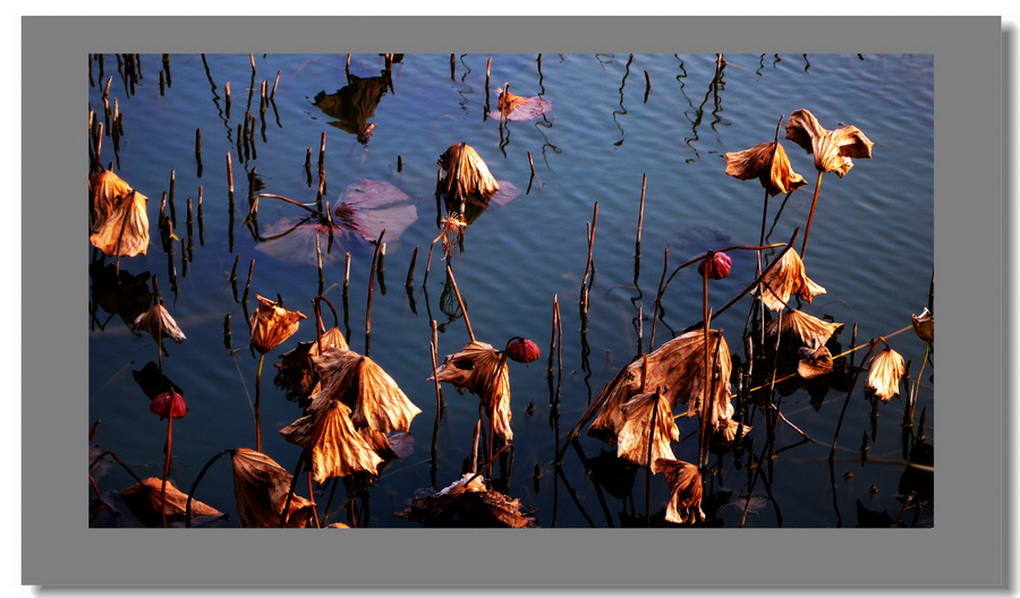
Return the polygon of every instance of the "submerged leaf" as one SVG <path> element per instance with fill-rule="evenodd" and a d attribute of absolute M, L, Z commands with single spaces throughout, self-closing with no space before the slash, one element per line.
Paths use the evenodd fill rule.
<path fill-rule="evenodd" d="M 872 158 L 872 148 L 874 143 L 869 139 L 855 126 L 846 126 L 836 130 L 829 130 L 822 127 L 816 117 L 806 109 L 799 109 L 791 114 L 786 126 L 786 136 L 814 156 L 815 165 L 818 171 L 833 172 L 842 179 L 853 166 L 852 158 Z"/>
<path fill-rule="evenodd" d="M 770 196 L 789 193 L 808 183 L 801 175 L 793 171 L 786 153 L 781 144 L 774 141 L 757 145 L 749 149 L 737 152 L 729 152 L 725 154 L 726 164 L 726 174 L 742 180 L 758 178 L 764 188 Z"/>
<path fill-rule="evenodd" d="M 905 375 L 905 366 L 903 357 L 899 353 L 887 347 L 874 355 L 869 362 L 869 373 L 866 387 L 868 391 L 880 398 L 883 402 L 887 402 L 894 396 L 898 396 L 900 379 Z"/>
<path fill-rule="evenodd" d="M 509 83 L 505 83 L 498 91 L 498 101 L 497 110 L 489 113 L 491 118 L 509 121 L 525 121 L 532 120 L 542 117 L 551 110 L 551 101 L 539 96 L 529 97 L 519 96 L 509 92 Z"/>
<path fill-rule="evenodd" d="M 530 528 L 536 525 L 535 518 L 526 513 L 519 500 L 493 490 L 487 489 L 481 476 L 474 473 L 467 473 L 454 483 L 438 492 L 432 493 L 413 499 L 410 506 L 396 514 L 401 517 L 417 521 L 428 527 L 485 527 Z"/>
<path fill-rule="evenodd" d="M 281 516 L 285 508 L 292 484 L 292 476 L 278 464 L 265 454 L 246 448 L 238 448 L 232 452 L 234 493 L 241 525 L 246 528 L 279 528 Z M 294 494 L 290 499 L 288 510 L 287 527 L 302 528 L 311 526 L 315 502 Z"/>

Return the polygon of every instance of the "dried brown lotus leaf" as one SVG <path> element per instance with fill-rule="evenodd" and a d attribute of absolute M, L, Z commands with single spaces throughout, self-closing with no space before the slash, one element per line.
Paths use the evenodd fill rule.
<path fill-rule="evenodd" d="M 334 327 L 321 333 L 317 339 L 313 341 L 308 353 L 309 358 L 321 355 L 326 352 L 336 349 L 350 349 L 343 333 L 338 327 Z"/>
<path fill-rule="evenodd" d="M 112 171 L 105 170 L 92 176 L 89 181 L 90 209 L 92 220 L 92 233 L 100 230 L 116 208 L 133 190 L 129 184 Z"/>
<path fill-rule="evenodd" d="M 770 321 L 766 328 L 767 335 L 774 338 L 777 334 L 788 335 L 793 335 L 800 339 L 803 344 L 809 346 L 823 346 L 837 330 L 843 327 L 844 323 L 828 322 L 798 310 L 792 309 L 791 310 Z"/>
<path fill-rule="evenodd" d="M 718 330 L 709 330 L 709 355 L 712 374 L 708 389 L 705 388 L 705 339 L 703 330 L 695 330 L 672 339 L 644 357 L 648 366 L 643 365 L 643 359 L 637 359 L 623 369 L 601 392 L 597 400 L 601 406 L 589 429 L 589 434 L 614 442 L 619 420 L 619 407 L 646 389 L 657 389 L 673 409 L 678 404 L 688 404 L 687 415 L 694 416 L 700 413 L 703 397 L 707 397 L 715 414 L 714 419 L 732 410 L 729 400 L 729 381 L 732 368 L 731 356 L 725 339 Z"/>
<path fill-rule="evenodd" d="M 315 503 L 296 494 L 290 497 L 290 503 L 287 507 L 287 501 L 292 483 L 292 476 L 276 462 L 265 454 L 246 448 L 240 448 L 232 451 L 233 478 L 235 497 L 241 526 L 247 528 L 279 528 L 282 513 L 286 505 L 288 511 L 286 526 L 292 528 L 304 528 L 312 525 Z"/>
<path fill-rule="evenodd" d="M 887 348 L 875 354 L 869 362 L 869 371 L 866 388 L 870 392 L 879 398 L 884 402 L 888 402 L 893 396 L 897 396 L 899 392 L 899 383 L 905 372 L 904 358 L 894 350 Z"/>
<path fill-rule="evenodd" d="M 700 473 L 695 465 L 682 461 L 661 459 L 656 462 L 657 470 L 662 472 L 672 492 L 664 520 L 679 524 L 698 523 L 704 521 L 706 517 L 701 508 L 703 492 L 702 481 Z"/>
<path fill-rule="evenodd" d="M 668 459 L 675 459 L 670 442 L 679 441 L 679 430 L 673 418 L 672 410 L 667 400 L 658 393 L 645 393 L 637 396 L 620 406 L 620 421 L 616 430 L 617 452 L 618 456 L 641 466 L 649 465 L 649 444 L 651 439 L 651 472 L 657 474 L 656 460 L 661 458 Z M 649 433 L 654 418 L 654 431 Z"/>
<path fill-rule="evenodd" d="M 499 492 L 486 488 L 483 479 L 474 473 L 467 473 L 454 483 L 440 491 L 415 498 L 409 507 L 397 513 L 398 516 L 417 521 L 428 527 L 485 527 L 530 528 L 536 525 L 535 519 L 527 513 L 519 501 Z"/>
<path fill-rule="evenodd" d="M 795 294 L 810 304 L 815 296 L 826 293 L 826 289 L 807 277 L 804 265 L 799 255 L 792 247 L 786 251 L 777 265 L 769 270 L 762 278 L 762 289 L 754 292 L 770 310 L 780 311 L 785 307 L 791 296 Z"/>
<path fill-rule="evenodd" d="M 499 185 L 490 173 L 486 164 L 474 149 L 465 143 L 458 143 L 451 146 L 440 156 L 438 163 L 445 172 L 445 177 L 439 182 L 439 191 L 447 200 L 457 202 L 474 198 L 479 198 L 487 200 L 493 197 L 499 189 Z"/>
<path fill-rule="evenodd" d="M 834 130 L 825 129 L 811 112 L 805 109 L 801 109 L 792 113 L 786 125 L 787 138 L 794 141 L 809 153 L 813 154 L 816 168 L 823 172 L 833 172 L 842 178 L 853 166 L 852 158 L 872 158 L 872 148 L 874 143 L 869 139 L 855 126 L 847 126 Z"/>
<path fill-rule="evenodd" d="M 780 143 L 776 142 L 767 142 L 739 152 L 729 152 L 725 154 L 726 164 L 726 174 L 742 180 L 758 178 L 764 188 L 770 196 L 788 193 L 808 183 L 801 175 L 793 171 L 788 156 Z"/>
<path fill-rule="evenodd" d="M 148 310 L 137 317 L 132 324 L 132 329 L 148 332 L 157 342 L 164 338 L 169 338 L 178 344 L 187 339 L 174 319 L 161 303 L 157 303 Z"/>
<path fill-rule="evenodd" d="M 261 353 L 266 353 L 284 342 L 298 330 L 300 321 L 307 317 L 298 311 L 290 311 L 280 307 L 278 303 L 256 294 L 258 302 L 256 309 L 249 318 L 250 334 L 250 345 Z"/>
<path fill-rule="evenodd" d="M 752 427 L 742 422 L 731 419 L 732 413 L 715 421 L 715 431 L 727 442 L 732 442 L 738 437 L 738 433 L 742 437 L 752 430 Z"/>
<path fill-rule="evenodd" d="M 799 362 L 797 371 L 800 377 L 806 380 L 815 378 L 831 372 L 834 366 L 833 359 L 829 350 L 823 344 L 813 349 L 808 347 L 802 347 L 800 351 L 802 358 Z"/>
<path fill-rule="evenodd" d="M 119 493 L 135 515 L 147 526 L 162 525 L 162 490 L 163 479 L 155 477 L 149 477 L 123 490 Z M 167 521 L 171 523 L 184 521 L 186 514 L 188 495 L 175 487 L 171 481 L 167 480 L 166 484 L 165 509 Z M 212 507 L 193 498 L 191 502 L 191 518 L 208 517 L 221 517 L 223 513 Z"/>
<path fill-rule="evenodd" d="M 913 314 L 911 315 L 912 325 L 914 330 L 918 337 L 927 342 L 933 342 L 934 338 L 934 321 L 933 316 L 926 306 L 920 316 Z"/>
<path fill-rule="evenodd" d="M 422 411 L 411 402 L 389 374 L 384 371 L 379 365 L 368 357 L 364 357 L 360 367 L 359 395 L 352 419 L 355 425 L 359 427 L 365 426 L 384 433 L 396 431 L 409 431 L 412 419 Z"/>
<path fill-rule="evenodd" d="M 106 218 L 90 237 L 90 242 L 108 256 L 131 257 L 146 253 L 150 241 L 147 208 L 147 197 L 136 191 L 131 191 L 128 195 L 120 199 L 118 204 L 112 208 Z"/>
<path fill-rule="evenodd" d="M 334 477 L 343 477 L 363 471 L 374 475 L 378 475 L 378 466 L 383 460 L 373 449 L 355 427 L 350 417 L 350 410 L 342 403 L 330 400 L 328 405 L 323 406 L 314 416 L 314 427 L 305 446 L 310 453 L 312 474 L 317 483 L 321 483 L 326 479 Z"/>
<path fill-rule="evenodd" d="M 509 91 L 509 82 L 499 89 L 497 110 L 489 113 L 490 117 L 508 121 L 526 121 L 540 118 L 551 110 L 551 101 L 539 96 L 527 97 L 515 95 Z"/>
<path fill-rule="evenodd" d="M 494 434 L 507 441 L 512 440 L 513 434 L 510 425 L 511 419 L 509 369 L 505 356 L 487 343 L 472 340 L 461 351 L 447 356 L 437 370 L 436 378 L 441 382 L 448 382 L 458 387 L 471 391 L 480 397 L 487 414 L 493 422 Z"/>

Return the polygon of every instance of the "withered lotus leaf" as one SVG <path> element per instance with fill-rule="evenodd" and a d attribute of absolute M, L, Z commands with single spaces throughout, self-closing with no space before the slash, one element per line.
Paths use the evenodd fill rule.
<path fill-rule="evenodd" d="M 853 166 L 852 158 L 872 158 L 872 148 L 874 143 L 869 139 L 856 126 L 847 126 L 834 130 L 825 129 L 808 109 L 799 109 L 791 114 L 786 126 L 786 137 L 799 145 L 809 153 L 814 155 L 816 169 L 823 172 L 835 172 L 841 179 Z"/>
<path fill-rule="evenodd" d="M 899 383 L 905 372 L 904 358 L 898 353 L 890 348 L 886 348 L 875 354 L 869 362 L 869 373 L 866 387 L 868 391 L 880 398 L 883 402 L 888 402 L 893 396 L 897 396 L 899 392 Z"/>
<path fill-rule="evenodd" d="M 238 448 L 232 452 L 234 492 L 241 526 L 247 528 L 279 528 L 282 513 L 286 505 L 288 510 L 286 527 L 303 528 L 311 526 L 315 503 L 296 494 L 291 497 L 289 507 L 287 501 L 292 483 L 292 476 L 286 470 L 265 454 L 246 448 Z"/>
<path fill-rule="evenodd" d="M 527 513 L 519 500 L 487 488 L 481 476 L 474 473 L 467 473 L 454 483 L 438 492 L 425 492 L 413 499 L 410 506 L 396 514 L 401 517 L 419 522 L 428 527 L 479 527 L 524 528 L 536 527 L 535 518 Z"/>
<path fill-rule="evenodd" d="M 658 471 L 662 472 L 672 492 L 665 516 L 666 521 L 679 524 L 690 524 L 702 522 L 707 518 L 701 507 L 703 492 L 702 480 L 700 473 L 695 465 L 683 461 L 664 459 L 659 459 L 656 464 Z"/>
<path fill-rule="evenodd" d="M 794 335 L 806 346 L 823 346 L 835 332 L 845 325 L 842 323 L 825 321 L 796 309 L 792 309 L 787 312 L 782 312 L 780 316 L 770 321 L 766 328 L 766 333 L 774 339 L 777 334 Z"/>
<path fill-rule="evenodd" d="M 92 220 L 92 233 L 100 230 L 106 221 L 123 199 L 129 196 L 134 190 L 129 184 L 111 170 L 104 170 L 91 177 L 89 181 L 90 209 Z"/>
<path fill-rule="evenodd" d="M 280 307 L 278 303 L 256 294 L 258 305 L 249 320 L 251 338 L 250 345 L 258 351 L 264 354 L 284 342 L 298 330 L 300 320 L 305 319 L 305 315 L 296 311 L 290 311 Z"/>
<path fill-rule="evenodd" d="M 441 382 L 448 382 L 459 388 L 467 389 L 479 396 L 486 411 L 493 423 L 495 435 L 507 441 L 512 440 L 513 434 L 510 425 L 511 418 L 509 368 L 505 355 L 487 343 L 472 340 L 461 351 L 451 355 L 447 355 L 437 371 L 437 379 Z"/>
<path fill-rule="evenodd" d="M 597 401 L 602 403 L 599 412 L 593 420 L 588 433 L 613 443 L 620 418 L 619 407 L 647 389 L 657 389 L 668 402 L 672 410 L 678 404 L 688 404 L 687 416 L 700 416 L 702 401 L 706 397 L 711 406 L 713 422 L 729 417 L 733 411 L 729 393 L 732 362 L 728 346 L 720 331 L 710 329 L 708 350 L 711 376 L 707 390 L 705 382 L 705 361 L 706 351 L 704 332 L 696 329 L 668 341 L 646 356 L 647 367 L 640 357 L 627 366 L 602 390 Z"/>
<path fill-rule="evenodd" d="M 806 302 L 810 303 L 816 295 L 827 293 L 826 289 L 807 277 L 804 265 L 799 255 L 794 249 L 790 248 L 784 254 L 777 265 L 767 272 L 762 278 L 762 289 L 753 291 L 770 310 L 781 311 L 785 306 L 791 295 L 796 295 Z"/>
<path fill-rule="evenodd" d="M 657 459 L 675 459 L 670 442 L 679 441 L 679 429 L 676 424 L 668 401 L 657 392 L 638 395 L 619 407 L 620 416 L 616 432 L 617 448 L 617 455 L 641 466 L 650 464 L 652 473 L 658 473 Z M 651 461 L 649 461 L 649 444 L 651 444 Z"/>
<path fill-rule="evenodd" d="M 163 338 L 170 338 L 176 343 L 181 343 L 187 338 L 163 304 L 158 302 L 148 310 L 137 317 L 130 328 L 136 331 L 144 331 L 149 333 L 158 344 Z"/>
<path fill-rule="evenodd" d="M 319 381 L 312 359 L 326 352 L 339 349 L 348 349 L 348 345 L 343 334 L 338 328 L 334 327 L 322 333 L 316 341 L 298 343 L 297 347 L 281 355 L 281 363 L 274 364 L 278 371 L 278 375 L 274 381 L 277 385 L 287 388 L 305 397 L 311 394 Z"/>
<path fill-rule="evenodd" d="M 715 421 L 715 431 L 727 442 L 732 442 L 737 438 L 738 434 L 742 437 L 752 430 L 752 427 L 744 423 L 731 419 L 732 413 L 730 415 L 722 418 Z"/>
<path fill-rule="evenodd" d="M 281 431 L 285 438 L 292 442 L 303 438 L 302 444 L 310 454 L 311 469 L 314 478 L 319 484 L 327 478 L 347 476 L 362 471 L 378 475 L 378 466 L 383 460 L 355 427 L 350 416 L 351 410 L 344 404 L 334 400 L 324 400 L 313 404 L 316 408 L 313 415 L 303 417 Z"/>
<path fill-rule="evenodd" d="M 914 330 L 918 337 L 927 342 L 933 342 L 934 338 L 934 321 L 933 316 L 926 306 L 920 316 L 913 314 L 911 315 L 912 325 Z"/>
<path fill-rule="evenodd" d="M 162 524 L 162 491 L 163 479 L 155 477 L 149 477 L 125 489 L 120 491 L 120 495 L 128 505 L 133 513 L 147 526 L 158 526 Z M 171 481 L 167 480 L 166 485 L 165 510 L 168 523 L 180 522 L 185 519 L 188 495 L 175 487 Z M 221 517 L 223 513 L 205 503 L 192 499 L 191 504 L 191 514 L 192 518 L 203 517 Z"/>
<path fill-rule="evenodd" d="M 499 189 L 499 185 L 490 173 L 488 167 L 472 146 L 462 142 L 451 146 L 440 156 L 438 163 L 445 172 L 445 177 L 439 182 L 439 192 L 449 201 L 457 201 L 473 199 L 479 199 L 487 200 L 493 197 Z"/>
<path fill-rule="evenodd" d="M 551 110 L 551 101 L 539 96 L 527 97 L 515 95 L 509 91 L 509 82 L 498 90 L 498 99 L 497 110 L 490 113 L 489 117 L 512 121 L 527 121 L 539 118 Z"/>
<path fill-rule="evenodd" d="M 830 352 L 823 344 L 815 348 L 803 347 L 799 350 L 802 358 L 799 362 L 797 371 L 800 377 L 806 380 L 812 379 L 831 372 L 834 366 L 833 358 Z"/>
<path fill-rule="evenodd" d="M 131 191 L 114 205 L 103 221 L 90 236 L 90 242 L 108 256 L 130 257 L 146 253 L 150 241 L 148 216 L 146 207 L 148 198 L 137 191 Z"/>
<path fill-rule="evenodd" d="M 780 143 L 774 141 L 757 145 L 742 151 L 725 153 L 726 174 L 742 180 L 757 178 L 770 196 L 789 193 L 807 183 L 803 176 L 793 171 L 788 156 Z"/>
<path fill-rule="evenodd" d="M 391 376 L 370 358 L 347 349 L 333 349 L 311 357 L 320 379 L 319 390 L 312 395 L 313 402 L 325 396 L 342 402 L 352 409 L 352 422 L 358 428 L 367 427 L 383 433 L 409 430 L 412 419 L 422 411 L 410 401 Z"/>

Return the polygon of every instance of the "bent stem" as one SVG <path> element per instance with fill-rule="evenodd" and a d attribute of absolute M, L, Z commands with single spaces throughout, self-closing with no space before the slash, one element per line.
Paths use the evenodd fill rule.
<path fill-rule="evenodd" d="M 804 238 L 800 255 L 802 259 L 805 255 L 808 242 L 819 196 L 824 171 L 819 171 L 808 219 L 806 226 Z"/>
<path fill-rule="evenodd" d="M 225 454 L 229 454 L 233 455 L 234 449 L 227 449 L 218 453 L 205 464 L 193 483 L 188 493 L 185 508 L 185 528 L 191 528 L 191 506 L 192 498 L 199 483 L 204 477 L 206 473 L 213 463 Z"/>

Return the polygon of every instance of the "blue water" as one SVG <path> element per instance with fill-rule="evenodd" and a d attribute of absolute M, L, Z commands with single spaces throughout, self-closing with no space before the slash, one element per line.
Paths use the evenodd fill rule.
<path fill-rule="evenodd" d="M 477 398 L 443 386 L 447 408 L 438 427 L 436 470 L 430 471 L 436 404 L 431 375 L 429 314 L 440 324 L 439 357 L 459 350 L 469 338 L 462 322 L 442 310 L 443 262 L 435 255 L 426 291 L 421 286 L 429 243 L 437 234 L 434 192 L 438 156 L 456 141 L 474 146 L 497 180 L 510 182 L 521 194 L 507 205 L 490 207 L 469 226 L 451 261 L 477 337 L 498 346 L 517 334 L 541 345 L 543 358 L 529 365 L 511 364 L 514 460 L 509 494 L 521 500 L 543 526 L 620 526 L 633 517 L 644 523 L 645 477 L 639 472 L 627 498 L 615 496 L 596 484 L 581 461 L 611 447 L 581 434 L 579 450 L 567 450 L 560 474 L 551 464 L 557 448 L 599 391 L 637 353 L 637 306 L 643 308 L 645 346 L 666 247 L 671 268 L 708 249 L 758 243 L 763 193 L 759 184 L 726 176 L 723 154 L 772 140 L 778 118 L 808 107 L 827 129 L 853 123 L 875 143 L 873 160 L 858 159 L 846 178 L 825 175 L 806 262 L 810 276 L 828 290 L 804 310 L 848 324 L 837 340 L 847 349 L 855 322 L 858 343 L 899 330 L 926 305 L 933 262 L 933 61 L 930 55 L 729 55 L 719 77 L 716 55 L 492 55 L 490 104 L 505 81 L 517 95 L 548 98 L 553 109 L 539 120 L 501 124 L 485 115 L 486 54 L 457 55 L 452 74 L 449 55 L 407 55 L 392 67 L 393 89 L 383 95 L 369 120 L 377 125 L 366 145 L 313 104 L 318 93 L 334 94 L 345 86 L 345 55 L 255 55 L 256 85 L 280 77 L 273 104 L 256 130 L 257 156 L 244 163 L 237 154 L 237 125 L 243 122 L 252 70 L 247 55 L 170 56 L 171 86 L 159 91 L 160 55 L 142 55 L 142 78 L 130 96 L 113 55 L 105 55 L 103 79 L 94 60 L 88 106 L 103 116 L 102 88 L 107 76 L 125 123 L 117 157 L 107 137 L 102 159 L 147 197 L 153 241 L 147 256 L 121 259 L 123 272 L 155 274 L 169 309 L 189 339 L 181 345 L 168 344 L 163 372 L 184 390 L 190 414 L 174 423 L 174 482 L 187 490 L 208 458 L 225 449 L 254 445 L 251 406 L 257 360 L 249 353 L 244 311 L 233 295 L 228 275 L 238 258 L 237 289 L 242 293 L 250 260 L 255 260 L 250 297 L 283 295 L 287 307 L 310 315 L 319 275 L 308 253 L 276 257 L 261 249 L 242 224 L 247 208 L 247 173 L 256 170 L 266 192 L 314 202 L 304 164 L 309 147 L 314 180 L 321 134 L 326 132 L 326 200 L 334 202 L 347 185 L 364 178 L 392 184 L 408 195 L 418 217 L 397 239 L 386 238 L 385 291 L 375 288 L 372 311 L 371 355 L 423 411 L 412 423 L 416 451 L 388 466 L 370 495 L 370 526 L 419 526 L 395 516 L 421 487 L 443 487 L 459 477 L 477 416 Z M 857 526 L 857 505 L 896 516 L 902 506 L 896 492 L 905 459 L 900 424 L 905 402 L 892 400 L 873 421 L 861 380 L 849 401 L 831 483 L 826 447 L 808 443 L 781 450 L 769 470 L 771 484 L 755 483 L 747 526 Z M 94 442 L 114 452 L 141 475 L 161 476 L 164 429 L 130 373 L 157 357 L 151 337 L 133 335 L 118 316 L 102 327 L 90 326 L 89 423 L 101 420 Z M 173 170 L 178 234 L 184 236 L 185 199 L 203 194 L 204 246 L 194 239 L 194 260 L 184 272 L 179 243 L 174 250 L 179 289 L 173 294 L 156 226 L 161 194 L 168 191 Z M 302 414 L 271 381 L 279 354 L 315 336 L 309 319 L 295 336 L 268 355 L 263 385 L 264 451 L 289 470 L 301 451 L 274 432 Z M 351 348 L 362 352 L 371 247 L 334 248 L 325 265 L 326 296 L 340 309 L 345 249 L 352 251 L 349 322 Z M 722 458 L 704 493 L 719 504 L 718 525 L 737 526 L 751 477 L 745 456 Z M 656 327 L 656 345 L 701 319 L 701 281 L 692 269 L 677 276 L 663 299 L 664 320 Z M 783 415 L 820 442 L 830 442 L 846 393 L 831 389 L 817 411 L 804 390 L 782 397 Z M 807 218 L 816 175 L 811 156 L 787 140 L 783 143 L 795 169 L 810 182 L 787 200 L 770 240 L 784 242 Z M 558 296 L 563 320 L 563 370 L 558 420 L 551 417 L 546 369 L 553 297 Z M 213 466 L 195 496 L 236 518 L 229 464 Z M 736 256 L 731 276 L 711 285 L 711 303 L 718 308 L 753 280 L 755 261 L 751 253 Z M 582 340 L 578 298 L 587 255 L 586 228 L 598 204 L 588 331 Z M 740 356 L 749 298 L 714 321 Z M 910 330 L 887 341 L 918 370 L 925 346 Z M 258 217 L 263 229 L 278 220 L 303 216 L 299 208 L 263 198 Z M 928 367 L 918 396 L 929 443 L 934 439 L 933 390 Z M 384 63 L 378 55 L 353 55 L 349 72 L 359 77 L 379 77 Z M 232 153 L 235 182 L 234 245 L 230 250 L 225 156 Z M 635 232 L 643 174 L 647 181 L 640 270 L 635 286 Z M 411 253 L 417 246 L 414 313 L 403 288 Z M 651 511 L 661 511 L 669 494 L 661 476 L 652 479 Z M 131 478 L 115 469 L 98 481 L 104 491 L 128 486 Z M 673 446 L 678 458 L 695 461 L 698 443 L 692 438 Z M 782 423 L 776 431 L 779 450 L 802 440 Z M 758 412 L 751 436 L 759 453 L 768 427 Z M 202 132 L 202 174 L 197 176 L 195 130 Z M 870 462 L 861 463 L 858 448 L 867 433 Z M 231 316 L 231 350 L 224 345 L 223 321 Z M 233 88 L 230 117 L 225 116 L 225 83 Z M 770 226 L 784 196 L 769 200 Z M 682 439 L 698 427 L 681 418 Z M 921 512 L 919 525 L 932 525 L 931 509 Z M 251 108 L 258 121 L 258 89 Z"/>

